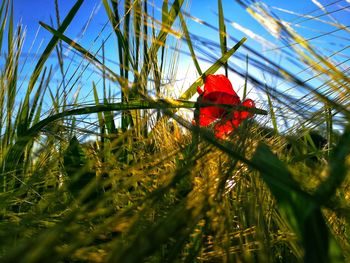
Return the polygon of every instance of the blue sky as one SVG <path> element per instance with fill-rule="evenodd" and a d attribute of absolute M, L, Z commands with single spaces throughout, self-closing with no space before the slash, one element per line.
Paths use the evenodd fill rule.
<path fill-rule="evenodd" d="M 26 43 L 25 41 L 24 52 L 31 46 L 40 21 L 50 24 L 50 18 L 56 20 L 54 0 L 14 0 L 15 21 L 19 21 L 27 27 Z M 91 0 L 85 0 L 77 16 L 66 32 L 66 34 L 72 38 L 78 37 L 92 12 L 95 12 L 87 30 L 85 35 L 78 42 L 86 47 L 90 44 L 100 32 L 107 19 L 104 8 L 99 1 Z M 223 0 L 224 13 L 227 21 L 238 23 L 251 30 L 255 33 L 272 41 L 273 39 L 265 29 L 256 21 L 249 16 L 242 7 L 233 0 Z M 217 4 L 215 0 L 191 0 L 188 11 L 191 15 L 217 27 Z M 311 1 L 300 0 L 292 1 L 266 0 L 264 2 L 271 6 L 292 11 L 296 13 L 308 13 L 314 11 L 318 7 Z M 273 8 L 274 13 L 284 18 L 288 21 L 292 21 L 296 23 L 301 22 L 300 26 L 312 27 L 316 25 L 318 30 L 328 31 L 332 28 L 324 24 L 315 22 L 312 20 L 298 19 L 295 15 L 289 14 Z M 188 27 L 191 32 L 197 35 L 204 36 L 209 39 L 218 40 L 217 35 L 217 31 L 204 26 L 188 18 Z M 76 1 L 74 0 L 58 0 L 61 21 Z M 332 13 L 333 16 L 343 22 L 344 25 L 350 25 L 350 14 L 349 9 L 346 11 Z M 227 32 L 238 40 L 245 35 L 226 23 Z M 47 42 L 52 35 L 41 28 L 37 37 L 36 42 L 43 40 Z M 343 1 L 338 1 L 339 3 L 328 7 L 329 11 L 345 7 L 350 5 L 350 3 Z M 307 37 L 312 37 L 318 33 L 309 30 L 300 28 L 300 32 Z M 318 0 L 321 4 L 326 5 L 333 1 Z M 105 31 L 105 38 L 110 33 L 111 27 Z M 154 5 L 161 7 L 161 1 L 157 0 Z M 327 44 L 330 40 L 320 39 L 323 44 Z M 312 13 L 312 15 L 317 15 L 322 13 L 320 11 Z M 154 12 L 159 16 L 159 10 Z M 329 20 L 326 16 L 321 19 Z M 230 46 L 234 44 L 233 42 L 227 44 Z"/>
<path fill-rule="evenodd" d="M 274 14 L 293 24 L 296 31 L 308 39 L 335 30 L 334 26 L 327 24 L 339 19 L 345 26 L 350 26 L 350 1 L 302 0 L 291 1 L 267 0 L 265 2 Z M 106 56 L 109 60 L 108 64 L 111 69 L 118 73 L 118 58 L 115 38 L 109 25 L 104 28 L 108 20 L 101 1 L 85 0 L 79 12 L 65 34 L 92 52 L 98 50 L 103 40 L 109 39 L 106 43 Z M 14 6 L 15 22 L 21 22 L 26 28 L 26 38 L 23 50 L 24 57 L 29 52 L 28 60 L 35 61 L 35 54 L 40 53 L 51 38 L 50 34 L 38 25 L 39 20 L 51 25 L 50 18 L 56 23 L 56 18 L 54 0 L 14 0 Z M 187 21 L 189 30 L 198 40 L 193 42 L 199 50 L 202 46 L 201 39 L 214 44 L 219 44 L 217 15 L 217 0 L 192 0 L 188 7 L 187 12 L 193 16 L 211 25 L 213 29 L 188 17 Z M 247 35 L 247 31 L 242 32 L 241 28 L 248 29 L 257 36 L 264 38 L 279 47 L 283 44 L 277 41 L 234 0 L 223 0 L 223 3 L 227 32 L 232 39 L 228 39 L 228 47 L 233 46 L 238 40 Z M 326 56 L 348 45 L 348 33 L 343 30 L 334 32 L 326 37 L 319 37 L 311 41 Z M 269 48 L 258 43 L 252 37 L 248 36 L 247 46 L 283 65 L 293 72 L 301 70 L 289 61 L 297 58 L 293 54 L 286 56 L 267 50 Z M 181 55 L 178 69 L 180 77 L 187 80 L 179 85 L 185 88 L 196 79 L 197 75 L 189 56 Z M 102 76 L 94 71 L 93 66 L 89 68 L 79 80 L 80 86 L 84 87 L 82 94 L 87 100 L 91 99 L 91 84 L 93 80 L 99 84 Z M 202 54 L 196 49 L 197 55 L 209 61 L 201 61 L 202 71 L 210 66 L 210 61 L 213 61 L 220 56 L 220 51 L 217 47 L 208 45 Z M 61 22 L 74 3 L 74 0 L 58 0 Z M 68 56 L 67 61 L 73 61 L 71 68 L 84 66 L 84 61 L 66 48 L 64 50 Z M 56 70 L 52 86 L 56 80 L 58 86 L 61 80 L 57 67 L 57 60 L 54 54 L 47 64 L 52 64 Z M 250 68 L 253 72 L 261 78 L 263 77 L 270 82 L 279 85 L 276 80 L 271 79 L 258 69 Z M 34 63 L 29 63 L 22 72 L 24 88 L 27 80 L 25 75 L 30 73 Z M 245 63 L 233 57 L 230 61 L 232 67 L 243 68 Z M 160 15 L 161 0 L 150 1 L 155 3 L 155 17 L 159 19 Z M 309 14 L 327 22 L 321 22 L 306 18 L 301 18 L 296 14 Z M 243 86 L 242 81 L 232 72 L 231 77 L 236 79 L 235 89 L 239 89 Z M 322 4 L 333 17 L 324 15 L 317 4 Z M 240 56 L 250 55 L 249 51 L 243 47 L 239 50 Z M 184 41 L 181 45 L 181 50 L 188 51 Z M 350 56 L 349 49 L 345 49 L 342 54 Z M 72 81 L 72 91 L 78 89 L 74 86 L 77 82 Z M 306 79 L 309 74 L 303 73 L 299 76 Z M 318 85 L 319 80 L 313 80 L 313 85 Z M 88 28 L 84 27 L 89 19 Z M 250 91 L 254 93 L 253 86 Z"/>

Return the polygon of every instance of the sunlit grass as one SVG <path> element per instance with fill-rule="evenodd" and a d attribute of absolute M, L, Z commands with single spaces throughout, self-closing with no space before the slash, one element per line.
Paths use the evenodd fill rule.
<path fill-rule="evenodd" d="M 222 1 L 217 1 L 218 13 L 217 26 L 202 21 L 203 26 L 217 30 L 217 37 L 215 41 L 193 34 L 186 20 L 200 21 L 187 13 L 184 1 L 163 1 L 159 18 L 152 15 L 153 4 L 142 0 L 116 2 L 107 0 L 102 2 L 111 26 L 111 36 L 116 40 L 118 71 L 113 71 L 107 64 L 104 39 L 97 52 L 79 44 L 79 40 L 65 34 L 65 30 L 73 21 L 83 1 L 77 1 L 65 18 L 60 22 L 58 1 L 55 1 L 57 27 L 42 21 L 41 26 L 53 36 L 36 62 L 23 96 L 18 92 L 19 76 L 18 70 L 23 38 L 21 30 L 13 25 L 12 1 L 3 1 L 0 7 L 0 52 L 7 40 L 7 52 L 1 52 L 3 62 L 0 77 L 1 172 L 0 215 L 1 262 L 302 262 L 346 262 L 350 259 L 349 218 L 349 149 L 350 139 L 348 99 L 349 79 L 346 48 L 334 50 L 326 55 L 313 45 L 312 40 L 297 33 L 296 29 L 304 20 L 288 23 L 271 14 L 271 7 L 239 1 L 242 6 L 282 43 L 270 49 L 298 64 L 300 70 L 298 74 L 285 64 L 278 64 L 265 53 L 257 51 L 245 43 L 246 38 L 237 40 L 228 34 L 227 25 L 245 29 L 226 19 Z M 243 99 L 249 95 L 251 85 L 260 97 L 254 118 L 246 121 L 226 140 L 218 140 L 210 128 L 200 128 L 178 112 L 179 107 L 194 109 L 200 106 L 193 97 L 198 86 L 203 85 L 206 75 L 216 73 L 222 67 L 227 75 L 233 72 L 244 79 Z M 181 61 L 180 36 L 186 46 L 199 78 L 177 97 L 168 98 L 167 84 L 175 82 L 177 64 Z M 94 68 L 97 78 L 90 81 L 87 89 L 91 99 L 85 102 L 79 82 L 88 67 Z M 56 51 L 61 77 L 57 88 L 51 81 L 52 71 L 47 59 Z M 325 23 L 319 14 L 294 14 L 297 18 Z M 348 32 L 348 28 L 330 17 L 333 29 Z M 201 40 L 217 51 L 217 57 L 196 43 Z M 271 41 L 246 30 L 248 37 L 267 43 Z M 200 54 L 205 55 L 211 66 L 207 69 L 202 68 Z M 64 58 L 64 48 L 74 49 L 71 60 Z M 333 13 L 325 11 L 332 4 L 316 8 L 329 16 Z M 231 60 L 240 62 L 245 67 L 234 67 Z M 267 79 L 274 79 L 286 85 L 275 85 Z M 263 79 L 253 73 L 258 69 L 263 72 Z M 313 84 L 314 79 L 321 79 L 323 84 Z M 234 40 L 233 47 L 227 46 L 228 40 Z M 112 84 L 118 88 L 117 93 L 111 89 Z M 304 72 L 312 72 L 312 76 L 304 76 Z"/>

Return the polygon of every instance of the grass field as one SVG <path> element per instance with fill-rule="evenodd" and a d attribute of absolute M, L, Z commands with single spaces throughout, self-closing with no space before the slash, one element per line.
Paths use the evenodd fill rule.
<path fill-rule="evenodd" d="M 218 8 L 216 25 L 206 25 L 217 30 L 217 39 L 212 47 L 218 56 L 214 59 L 208 51 L 207 57 L 211 64 L 205 71 L 199 55 L 204 53 L 198 38 L 188 25 L 196 19 L 187 13 L 187 3 L 182 0 L 162 1 L 160 17 L 154 16 L 152 0 L 102 1 L 115 42 L 116 58 L 106 58 L 104 43 L 94 52 L 65 33 L 68 26 L 72 24 L 84 1 L 77 0 L 65 17 L 59 17 L 60 7 L 56 0 L 56 23 L 40 22 L 42 29 L 50 32 L 51 38 L 41 53 L 36 56 L 26 82 L 22 81 L 22 48 L 24 39 L 23 28 L 14 24 L 12 0 L 3 0 L 0 7 L 0 52 L 1 56 L 0 87 L 0 186 L 0 262 L 309 262 L 350 262 L 350 189 L 349 156 L 350 152 L 349 97 L 350 92 L 348 27 L 334 17 L 328 22 L 341 36 L 341 45 L 326 53 L 313 43 L 312 39 L 297 33 L 293 26 L 275 15 L 267 5 L 238 0 L 241 6 L 274 36 L 282 45 L 275 54 L 289 58 L 302 69 L 299 74 L 287 63 L 277 63 L 269 56 L 258 52 L 245 43 L 247 38 L 264 39 L 253 32 L 238 41 L 225 30 L 230 22 L 226 19 L 221 0 L 213 1 L 213 7 Z M 220 70 L 244 80 L 242 101 L 253 91 L 256 108 L 233 105 L 220 105 L 227 112 L 249 112 L 254 116 L 243 121 L 228 137 L 217 138 L 214 125 L 199 126 L 196 114 L 206 106 L 196 99 L 197 87 L 205 84 L 208 76 L 217 74 Z M 177 65 L 181 64 L 180 39 L 187 50 L 199 78 L 179 95 L 171 89 L 177 78 Z M 98 78 L 92 80 L 83 88 L 92 100 L 84 99 L 79 82 L 87 68 L 93 69 Z M 324 16 L 312 14 L 301 14 L 299 18 L 325 24 Z M 264 81 L 255 74 L 257 69 L 264 74 L 274 81 Z M 111 69 L 107 60 L 117 61 L 118 70 Z M 317 9 L 327 17 L 333 16 L 321 6 Z M 243 64 L 243 68 L 234 67 L 233 59 Z M 74 51 L 72 57 L 64 57 L 67 49 Z M 179 110 L 187 109 L 193 118 Z M 333 39 L 333 30 L 325 34 Z M 56 74 L 51 61 L 55 57 Z M 271 83 L 285 83 L 279 87 Z"/>

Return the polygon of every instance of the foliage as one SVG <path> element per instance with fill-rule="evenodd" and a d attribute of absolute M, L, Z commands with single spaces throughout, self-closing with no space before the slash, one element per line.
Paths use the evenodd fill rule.
<path fill-rule="evenodd" d="M 228 34 L 222 1 L 218 0 L 218 27 L 209 25 L 217 30 L 217 48 L 219 54 L 206 71 L 201 68 L 201 59 L 195 54 L 203 51 L 194 41 L 186 19 L 195 19 L 188 14 L 182 0 L 163 1 L 159 19 L 150 10 L 152 4 L 145 0 L 102 1 L 117 44 L 119 67 L 117 73 L 107 65 L 104 52 L 105 41 L 96 53 L 65 34 L 66 29 L 76 18 L 83 1 L 77 1 L 61 23 L 58 2 L 55 0 L 57 26 L 40 23 L 53 36 L 36 62 L 23 96 L 19 94 L 20 82 L 19 64 L 24 37 L 21 26 L 14 28 L 13 1 L 7 0 L 0 5 L 0 51 L 2 60 L 0 80 L 0 153 L 1 169 L 0 216 L 1 262 L 292 262 L 345 262 L 350 260 L 349 215 L 349 149 L 350 139 L 349 112 L 346 97 L 350 82 L 347 71 L 323 55 L 307 40 L 271 12 L 265 4 L 247 1 L 237 1 L 265 27 L 274 25 L 285 48 L 293 51 L 293 58 L 326 79 L 321 87 L 313 87 L 307 80 L 244 44 L 247 38 L 240 39 L 229 49 L 228 44 L 233 38 Z M 260 118 L 267 112 L 263 109 L 252 109 L 240 106 L 214 105 L 229 110 L 247 111 L 258 115 L 255 120 L 247 119 L 225 140 L 218 139 L 211 129 L 197 126 L 178 112 L 180 108 L 194 109 L 195 119 L 201 107 L 210 105 L 190 100 L 209 74 L 214 74 L 222 66 L 227 76 L 233 71 L 245 79 L 243 101 L 248 93 L 248 84 L 253 84 L 266 100 L 259 103 L 270 112 L 268 117 Z M 176 77 L 173 58 L 177 56 L 179 37 L 186 44 L 199 78 L 176 98 L 167 98 L 166 80 L 173 84 Z M 92 103 L 79 101 L 78 75 L 70 75 L 63 53 L 64 44 L 101 75 L 102 85 L 91 80 Z M 255 76 L 248 66 L 256 68 L 307 93 L 304 97 L 298 98 L 271 86 Z M 56 50 L 62 81 L 58 88 L 53 88 L 53 71 L 47 60 Z M 297 120 L 289 129 L 281 130 L 283 114 L 288 114 Z M 233 70 L 231 60 L 234 56 L 247 64 L 244 70 Z M 120 100 L 116 101 L 108 84 L 116 84 L 120 92 Z M 333 20 L 335 28 L 348 32 L 348 28 Z M 43 112 L 48 100 L 51 108 Z M 317 17 L 304 15 L 317 21 Z M 86 139 L 87 134 L 93 141 Z"/>

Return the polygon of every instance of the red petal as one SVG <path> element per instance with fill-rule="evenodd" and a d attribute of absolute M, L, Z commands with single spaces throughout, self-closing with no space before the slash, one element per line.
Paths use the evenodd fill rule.
<path fill-rule="evenodd" d="M 217 107 L 203 107 L 205 108 L 200 108 L 199 119 L 199 125 L 202 126 L 207 126 L 209 125 L 217 119 L 218 117 L 219 112 L 217 111 Z"/>
<path fill-rule="evenodd" d="M 216 93 L 210 93 L 210 96 L 203 97 L 202 102 L 207 103 L 223 104 L 234 105 L 238 105 L 240 102 L 239 98 L 225 93 L 214 92 Z M 218 106 L 219 107 L 213 106 L 209 106 L 207 107 L 203 107 L 203 109 L 205 109 L 209 108 L 209 110 L 207 110 L 207 114 L 211 114 L 213 117 L 218 118 L 222 117 L 222 116 L 228 112 L 228 109 Z"/>
<path fill-rule="evenodd" d="M 207 106 L 209 107 L 204 107 L 200 108 L 200 116 L 203 115 L 211 116 L 212 118 L 216 119 L 222 117 L 224 114 L 225 113 L 223 108 L 212 106 Z"/>
<path fill-rule="evenodd" d="M 229 80 L 223 75 L 208 75 L 205 80 L 204 91 L 198 86 L 197 91 L 201 96 L 202 93 L 201 102 L 206 103 L 224 104 L 233 105 L 240 105 L 241 101 L 235 92 Z M 247 112 L 242 113 L 238 111 L 233 111 L 233 119 L 217 123 L 214 128 L 215 133 L 217 138 L 223 138 L 237 128 L 242 120 L 251 114 Z M 205 107 L 201 107 L 199 115 L 199 126 L 207 126 L 209 125 L 218 119 L 223 117 L 228 114 L 229 110 L 222 107 L 210 106 Z M 249 107 L 255 107 L 253 100 L 247 100 L 241 105 Z"/>
<path fill-rule="evenodd" d="M 249 108 L 255 108 L 255 104 L 253 100 L 249 99 L 248 99 L 244 101 L 241 105 Z M 240 118 L 243 120 L 249 117 L 252 117 L 253 115 L 253 113 L 243 111 L 243 112 L 240 113 Z"/>
<path fill-rule="evenodd" d="M 254 108 L 255 106 L 255 105 L 254 101 L 250 99 L 246 99 L 242 104 L 242 106 L 249 107 L 250 108 Z"/>
<path fill-rule="evenodd" d="M 220 104 L 225 104 L 236 105 L 240 104 L 240 100 L 238 96 L 231 95 L 227 93 L 219 92 L 212 92 L 210 93 L 205 93 L 203 96 L 203 101 L 206 102 L 210 102 Z"/>
<path fill-rule="evenodd" d="M 208 75 L 205 80 L 204 91 L 205 92 L 204 96 L 207 94 L 214 92 L 218 92 L 225 93 L 229 94 L 233 96 L 237 96 L 237 95 L 233 89 L 232 85 L 228 78 L 227 78 L 223 75 Z"/>
<path fill-rule="evenodd" d="M 241 122 L 240 120 L 236 119 L 232 120 L 229 120 L 223 123 L 224 122 L 220 122 L 216 124 L 214 128 L 215 134 L 216 137 L 222 139 L 229 135 L 231 133 L 238 127 Z"/>

